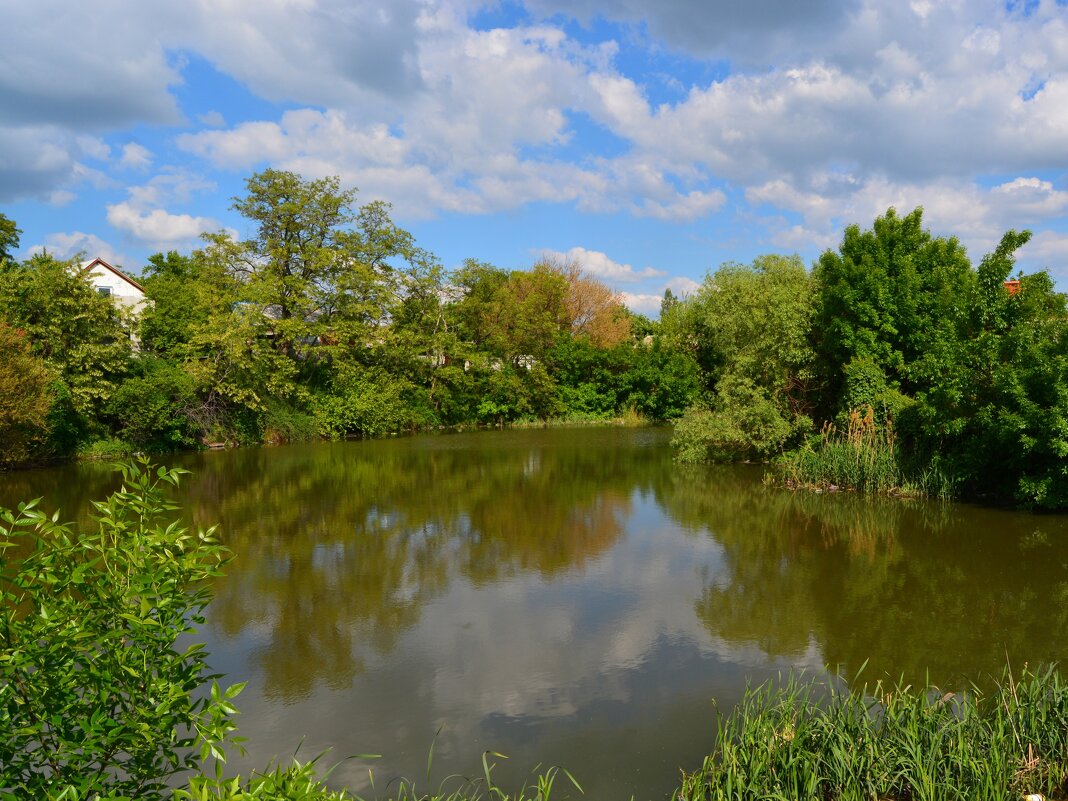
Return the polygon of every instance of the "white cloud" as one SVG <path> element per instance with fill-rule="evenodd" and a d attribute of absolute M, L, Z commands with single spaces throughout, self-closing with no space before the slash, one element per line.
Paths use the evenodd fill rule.
<path fill-rule="evenodd" d="M 218 223 L 210 218 L 181 214 L 172 214 L 158 208 L 142 213 L 127 201 L 107 206 L 107 221 L 115 228 L 145 243 L 158 248 L 171 247 L 196 240 L 202 233 L 219 228 Z"/>
<path fill-rule="evenodd" d="M 113 265 L 118 266 L 125 262 L 125 257 L 109 243 L 94 234 L 77 231 L 63 233 L 59 232 L 50 234 L 44 238 L 44 244 L 36 244 L 27 249 L 28 253 L 33 254 L 47 250 L 51 254 L 61 259 L 71 258 L 82 253 L 90 258 L 100 257 Z"/>
<path fill-rule="evenodd" d="M 1034 235 L 1031 241 L 1018 252 L 1019 261 L 1028 267 L 1034 269 L 1049 269 L 1052 275 L 1061 280 L 1068 279 L 1068 233 L 1052 231 L 1042 231 Z"/>
<path fill-rule="evenodd" d="M 676 297 L 681 297 L 692 294 L 698 290 L 701 286 L 698 282 L 686 277 L 680 276 L 671 279 L 666 282 L 665 289 L 670 289 Z"/>
<path fill-rule="evenodd" d="M 220 224 L 212 218 L 182 213 L 172 213 L 163 206 L 188 203 L 196 193 L 214 190 L 215 184 L 201 177 L 181 170 L 172 169 L 155 176 L 143 185 L 128 187 L 128 200 L 108 205 L 106 219 L 111 226 L 145 245 L 161 249 L 193 244 L 203 232 L 219 230 Z"/>
<path fill-rule="evenodd" d="M 222 127 L 226 124 L 225 119 L 221 112 L 214 110 L 198 115 L 197 119 L 204 125 L 210 127 Z"/>
<path fill-rule="evenodd" d="M 64 197 L 79 181 L 105 182 L 107 176 L 86 166 L 146 168 L 150 154 L 128 144 L 116 161 L 101 136 L 135 124 L 182 122 L 172 88 L 182 80 L 183 53 L 194 54 L 264 98 L 287 104 L 284 114 L 227 127 L 218 111 L 199 115 L 205 129 L 179 138 L 180 146 L 220 168 L 245 170 L 269 164 L 315 176 L 338 174 L 367 198 L 387 198 L 404 216 L 498 212 L 533 202 L 571 203 L 582 212 L 630 214 L 686 224 L 724 211 L 728 188 L 776 215 L 768 236 L 781 247 L 823 247 L 844 220 L 867 223 L 889 205 L 925 205 L 930 220 L 979 247 L 997 239 L 1002 227 L 1047 221 L 1065 213 L 1064 194 L 1048 177 L 1068 168 L 1068 22 L 1062 5 L 1044 0 L 1025 15 L 984 0 L 821 0 L 813 4 L 675 0 L 654 4 L 633 0 L 527 0 L 533 17 L 510 29 L 475 30 L 468 21 L 480 0 L 284 0 L 250 5 L 193 0 L 181 7 L 153 0 L 132 7 L 115 0 L 78 5 L 44 0 L 8 6 L 0 39 L 7 68 L 0 77 L 0 202 L 25 197 Z M 694 85 L 677 101 L 653 104 L 655 77 L 637 73 L 629 62 L 616 63 L 617 42 L 572 38 L 556 13 L 585 20 L 599 16 L 631 25 L 629 45 L 679 48 L 732 70 Z M 114 212 L 131 233 L 189 228 L 195 214 L 169 214 L 159 201 L 133 195 Z M 611 159 L 573 149 L 582 134 L 572 121 L 580 116 L 607 130 L 621 145 Z M 992 190 L 983 186 L 991 175 L 1019 176 Z M 54 53 L 55 40 L 92 43 Z M 157 210 L 182 220 L 164 225 Z"/>
<path fill-rule="evenodd" d="M 543 250 L 543 254 L 565 262 L 577 263 L 583 270 L 596 278 L 611 282 L 630 283 L 663 276 L 665 272 L 649 267 L 636 271 L 630 264 L 624 264 L 614 261 L 602 252 L 588 250 L 582 247 L 574 247 L 566 251 Z"/>
<path fill-rule="evenodd" d="M 622 292 L 621 294 L 624 305 L 633 312 L 649 315 L 658 313 L 664 296 L 655 294 Z"/>
<path fill-rule="evenodd" d="M 131 142 L 124 145 L 122 149 L 122 154 L 118 162 L 120 168 L 139 170 L 147 169 L 152 161 L 152 153 L 145 147 L 135 142 Z"/>

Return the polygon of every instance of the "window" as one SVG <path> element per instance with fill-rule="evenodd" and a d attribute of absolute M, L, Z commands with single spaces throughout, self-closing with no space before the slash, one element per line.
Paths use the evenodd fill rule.
<path fill-rule="evenodd" d="M 112 288 L 107 286 L 100 286 L 96 288 L 98 293 L 102 296 L 108 297 L 112 295 Z"/>

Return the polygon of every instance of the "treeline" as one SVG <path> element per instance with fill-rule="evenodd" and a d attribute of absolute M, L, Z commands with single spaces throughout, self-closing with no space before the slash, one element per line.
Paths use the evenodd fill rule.
<path fill-rule="evenodd" d="M 625 415 L 660 421 L 680 415 L 700 389 L 697 362 L 686 352 L 665 347 L 654 322 L 626 310 L 619 296 L 572 264 L 543 260 L 527 270 L 507 271 L 472 259 L 451 273 L 391 220 L 389 206 L 376 202 L 357 207 L 355 193 L 341 188 L 337 178 L 307 181 L 292 173 L 268 170 L 248 178 L 246 195 L 233 202 L 252 234 L 242 242 L 223 234 L 206 235 L 204 247 L 189 254 L 171 253 L 152 255 L 140 278 L 149 302 L 136 317 L 96 292 L 77 264 L 38 253 L 22 263 L 10 258 L 20 232 L 5 217 L 0 260 L 0 421 L 1 463 L 16 464 L 83 453 L 111 455 L 132 451 L 163 452 L 214 443 L 246 443 L 381 433 L 446 425 L 557 418 L 602 419 Z"/>
<path fill-rule="evenodd" d="M 849 226 L 838 249 L 825 252 L 809 272 L 798 258 L 764 257 L 747 266 L 728 265 L 709 275 L 692 298 L 668 311 L 661 323 L 668 338 L 688 346 L 700 364 L 707 393 L 676 427 L 675 445 L 685 460 L 774 459 L 780 477 L 791 484 L 986 498 L 1044 508 L 1068 507 L 1068 315 L 1065 295 L 1058 293 L 1048 272 L 1013 276 L 1015 252 L 1030 239 L 1030 232 L 1008 231 L 996 249 L 974 268 L 958 239 L 933 236 L 923 228 L 921 208 L 901 217 L 892 208 L 868 230 Z"/>
<path fill-rule="evenodd" d="M 925 231 L 920 208 L 901 217 L 892 208 L 869 229 L 849 226 L 838 249 L 825 252 L 811 270 L 796 256 L 761 256 L 748 265 L 728 264 L 709 274 L 697 292 L 681 300 L 666 292 L 658 322 L 626 310 L 619 296 L 572 264 L 544 260 L 525 270 L 510 271 L 470 259 L 451 273 L 391 220 L 388 204 L 362 204 L 334 178 L 308 181 L 292 173 L 269 170 L 251 176 L 233 207 L 247 220 L 248 240 L 208 234 L 201 250 L 152 255 L 141 279 L 150 302 L 135 319 L 94 290 L 78 266 L 40 253 L 21 263 L 9 257 L 20 232 L 0 215 L 0 463 L 14 464 L 84 453 L 164 452 L 203 445 L 378 434 L 448 425 L 554 419 L 680 419 L 674 442 L 680 459 L 692 461 L 774 460 L 781 479 L 795 485 L 988 498 L 1046 508 L 1068 507 L 1068 311 L 1048 272 L 1013 276 L 1015 253 L 1031 235 L 1009 230 L 995 250 L 974 267 L 960 242 Z"/>

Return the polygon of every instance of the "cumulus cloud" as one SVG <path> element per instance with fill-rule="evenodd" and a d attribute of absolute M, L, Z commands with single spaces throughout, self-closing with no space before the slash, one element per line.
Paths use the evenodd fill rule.
<path fill-rule="evenodd" d="M 137 143 L 131 142 L 123 146 L 122 150 L 122 154 L 118 162 L 118 166 L 125 169 L 142 170 L 147 168 L 152 163 L 152 153 L 145 147 Z"/>
<path fill-rule="evenodd" d="M 209 218 L 183 214 L 172 214 L 160 209 L 141 212 L 127 201 L 107 206 L 107 221 L 115 228 L 153 247 L 163 248 L 193 241 L 203 232 L 213 230 L 219 227 L 217 222 Z"/>
<path fill-rule="evenodd" d="M 658 313 L 663 297 L 662 295 L 647 293 L 640 293 L 622 292 L 621 294 L 624 305 L 633 312 L 649 315 Z"/>
<path fill-rule="evenodd" d="M 120 266 L 125 260 L 124 256 L 110 243 L 93 234 L 79 231 L 53 233 L 46 236 L 43 244 L 32 245 L 27 249 L 30 254 L 46 251 L 61 259 L 66 259 L 81 255 L 91 258 L 99 257 L 113 265 Z"/>
<path fill-rule="evenodd" d="M 587 273 L 599 279 L 611 282 L 630 283 L 663 276 L 665 272 L 649 267 L 637 270 L 629 264 L 622 264 L 611 259 L 604 252 L 588 250 L 582 247 L 574 247 L 567 251 L 543 250 L 543 255 L 565 262 L 571 262 L 577 264 Z"/>
<path fill-rule="evenodd" d="M 818 0 L 814 3 L 672 0 L 651 4 L 637 0 L 526 0 L 531 15 L 512 27 L 482 30 L 470 24 L 479 0 L 287 0 L 250 6 L 195 0 L 180 7 L 154 0 L 131 7 L 114 0 L 79 5 L 43 0 L 9 6 L 0 39 L 8 68 L 0 77 L 0 202 L 67 191 L 81 180 L 105 181 L 100 169 L 146 168 L 152 155 L 128 143 L 116 160 L 101 136 L 135 124 L 178 124 L 182 118 L 171 90 L 182 80 L 184 54 L 193 54 L 287 111 L 228 127 L 218 111 L 200 115 L 201 130 L 179 137 L 179 147 L 221 169 L 249 170 L 268 164 L 314 176 L 337 174 L 368 197 L 390 200 L 408 217 L 446 212 L 492 213 L 534 202 L 568 203 L 584 213 L 624 213 L 685 224 L 724 212 L 729 191 L 773 215 L 767 236 L 782 247 L 825 247 L 842 221 L 867 223 L 889 205 L 925 205 L 931 220 L 983 247 L 1009 225 L 1053 220 L 1065 212 L 1063 193 L 1050 177 L 1068 167 L 1068 19 L 1057 0 L 1042 0 L 1023 11 L 984 0 Z M 675 102 L 652 104 L 649 81 L 616 53 L 635 43 L 681 49 L 718 69 L 716 80 L 698 80 Z M 191 229 L 205 219 L 132 195 L 112 213 L 131 236 Z M 623 45 L 590 32 L 574 37 L 556 14 L 585 21 L 599 16 L 629 26 Z M 612 158 L 591 152 L 574 120 L 581 117 L 617 140 Z M 85 47 L 53 49 L 55 40 L 86 42 Z"/>
<path fill-rule="evenodd" d="M 193 244 L 202 233 L 219 229 L 219 223 L 212 218 L 183 213 L 172 213 L 163 207 L 167 205 L 187 203 L 195 193 L 214 190 L 214 183 L 180 170 L 171 170 L 155 176 L 145 184 L 128 188 L 128 200 L 108 205 L 106 219 L 111 226 L 142 244 L 161 249 Z"/>

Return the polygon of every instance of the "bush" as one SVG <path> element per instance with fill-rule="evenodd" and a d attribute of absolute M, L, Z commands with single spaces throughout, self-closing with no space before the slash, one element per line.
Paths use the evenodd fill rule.
<path fill-rule="evenodd" d="M 19 331 L 0 321 L 0 351 L 4 356 L 0 361 L 0 443 L 4 443 L 0 451 L 0 465 L 27 461 L 35 451 L 39 450 L 46 434 L 52 399 L 49 389 L 52 379 L 52 374 L 45 362 L 31 354 L 24 337 Z"/>
<path fill-rule="evenodd" d="M 188 414 L 196 403 L 196 393 L 193 379 L 177 365 L 154 359 L 146 359 L 142 364 L 143 375 L 128 379 L 119 385 L 107 405 L 106 414 L 112 429 L 121 438 L 133 444 L 136 450 L 151 452 L 167 452 L 194 447 L 198 445 L 198 431 Z"/>
<path fill-rule="evenodd" d="M 180 470 L 152 470 L 145 461 L 122 468 L 123 486 L 105 501 L 94 503 L 98 516 L 93 526 L 77 529 L 41 512 L 36 501 L 20 504 L 17 511 L 0 510 L 0 729 L 0 798 L 127 796 L 148 799 L 163 798 L 170 777 L 195 768 L 210 755 L 219 756 L 234 726 L 227 720 L 240 684 L 223 692 L 214 680 L 200 646 L 178 647 L 177 640 L 203 622 L 203 610 L 210 598 L 210 579 L 218 575 L 227 554 L 210 531 L 191 532 L 172 519 L 175 508 L 164 499 L 163 490 L 178 483 Z M 212 682 L 209 696 L 193 698 L 191 693 L 206 682 Z"/>
<path fill-rule="evenodd" d="M 780 450 L 791 438 L 804 430 L 811 423 L 807 418 L 797 417 L 792 422 L 785 417 L 775 402 L 747 379 L 731 377 L 722 379 L 717 391 L 715 405 L 712 410 L 692 408 L 677 422 L 672 442 L 678 459 L 683 462 L 730 461 L 751 458 L 765 458 Z"/>
<path fill-rule="evenodd" d="M 313 404 L 319 431 L 325 437 L 336 438 L 351 434 L 377 435 L 404 429 L 414 422 L 414 416 L 404 396 L 408 383 L 390 375 L 383 370 L 347 366 L 339 369 L 333 380 L 330 392 L 314 397 Z"/>
<path fill-rule="evenodd" d="M 319 436 L 319 424 L 314 415 L 280 401 L 269 399 L 266 404 L 266 409 L 262 416 L 263 441 L 270 444 L 311 440 Z"/>

